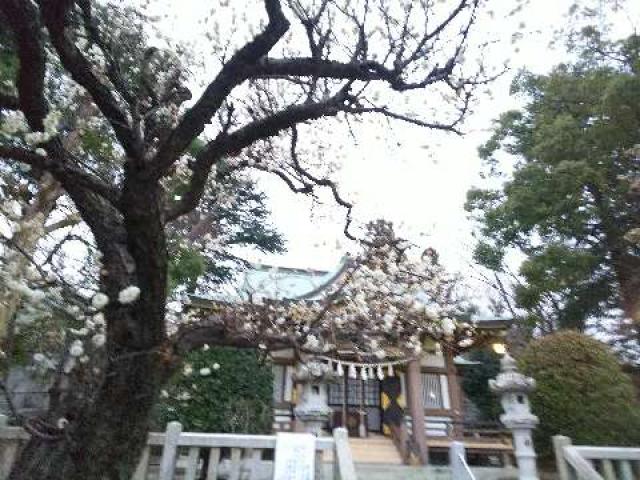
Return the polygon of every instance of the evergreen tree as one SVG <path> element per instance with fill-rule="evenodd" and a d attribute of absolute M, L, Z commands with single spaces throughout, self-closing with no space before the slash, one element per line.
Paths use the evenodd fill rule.
<path fill-rule="evenodd" d="M 526 256 L 519 273 L 522 281 L 514 282 L 515 305 L 526 312 L 531 325 L 549 332 L 561 327 L 584 329 L 588 318 L 602 318 L 620 307 L 627 318 L 640 323 L 640 252 L 636 235 L 639 220 L 638 185 L 640 156 L 640 37 L 634 36 L 617 43 L 604 42 L 595 29 L 583 30 L 580 59 L 573 63 L 559 65 L 548 75 L 521 74 L 513 84 L 513 93 L 524 97 L 527 103 L 522 109 L 506 112 L 500 118 L 489 141 L 479 149 L 495 176 L 504 173 L 504 153 L 514 159 L 513 172 L 499 189 L 474 189 L 468 192 L 467 209 L 475 215 L 481 226 L 481 239 L 474 256 L 480 264 L 496 272 L 505 271 L 504 256 L 509 249 L 516 249 Z"/>

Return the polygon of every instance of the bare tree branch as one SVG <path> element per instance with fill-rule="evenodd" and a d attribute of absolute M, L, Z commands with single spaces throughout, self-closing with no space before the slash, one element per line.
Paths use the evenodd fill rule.
<path fill-rule="evenodd" d="M 47 102 L 44 96 L 45 55 L 38 10 L 33 3 L 19 0 L 2 0 L 0 4 L 0 9 L 9 21 L 9 26 L 13 31 L 18 48 L 19 68 L 17 82 L 20 109 L 24 114 L 31 129 L 38 131 L 43 130 L 43 121 L 47 113 Z"/>
<path fill-rule="evenodd" d="M 107 85 L 101 82 L 94 72 L 91 64 L 68 36 L 67 27 L 69 11 L 73 5 L 73 1 L 43 0 L 41 4 L 42 17 L 49 33 L 53 45 L 63 65 L 75 81 L 87 89 L 94 101 L 113 128 L 117 137 L 130 159 L 135 160 L 143 160 L 143 146 L 141 141 L 130 127 L 127 115 L 123 111 Z"/>
<path fill-rule="evenodd" d="M 12 146 L 0 145 L 0 158 L 6 158 L 15 160 L 29 165 L 37 169 L 50 172 L 55 178 L 67 181 L 64 183 L 73 182 L 76 186 L 85 188 L 94 193 L 104 198 L 114 205 L 118 205 L 119 199 L 119 191 L 115 188 L 108 185 L 98 178 L 88 173 L 81 169 L 61 160 L 55 159 L 47 155 L 40 155 L 31 150 L 22 147 Z M 55 153 L 67 154 L 61 148 L 52 148 Z"/>
<path fill-rule="evenodd" d="M 97 45 L 105 56 L 107 67 L 106 71 L 107 76 L 118 92 L 127 102 L 132 109 L 136 108 L 137 100 L 124 81 L 121 74 L 119 65 L 113 55 L 109 46 L 104 40 L 93 15 L 91 0 L 78 0 L 77 2 L 81 9 L 83 21 L 86 29 L 92 42 Z"/>
<path fill-rule="evenodd" d="M 465 103 L 465 105 L 456 119 L 449 123 L 439 123 L 429 122 L 416 118 L 394 112 L 385 107 L 351 107 L 345 110 L 347 113 L 360 114 L 374 113 L 381 114 L 389 118 L 402 121 L 408 123 L 422 127 L 438 130 L 446 130 L 462 136 L 462 132 L 455 127 L 463 120 L 467 107 Z"/>
<path fill-rule="evenodd" d="M 371 81 L 383 81 L 389 84 L 392 89 L 398 91 L 404 91 L 420 89 L 448 78 L 452 72 L 456 59 L 452 57 L 443 67 L 435 66 L 420 82 L 408 82 L 403 79 L 404 70 L 390 69 L 376 61 L 353 61 L 348 63 L 325 59 L 315 59 L 311 57 L 295 57 L 291 58 L 265 58 L 251 69 L 251 78 L 278 78 L 288 76 L 317 77 L 348 80 Z"/>
<path fill-rule="evenodd" d="M 298 173 L 309 180 L 316 185 L 329 188 L 331 192 L 335 202 L 346 210 L 344 227 L 343 232 L 346 237 L 352 240 L 357 240 L 349 231 L 352 221 L 352 216 L 353 204 L 345 200 L 341 195 L 335 182 L 327 178 L 321 178 L 313 175 L 303 168 L 298 158 L 296 148 L 298 137 L 297 127 L 294 125 L 291 130 L 292 131 L 291 150 L 291 157 L 294 168 Z"/>
<path fill-rule="evenodd" d="M 205 345 L 216 346 L 230 346 L 238 348 L 258 348 L 261 343 L 265 350 L 272 351 L 295 347 L 298 343 L 293 337 L 277 335 L 262 335 L 258 336 L 240 332 L 235 328 L 230 328 L 231 324 L 235 323 L 238 319 L 220 315 L 211 315 L 197 323 L 181 327 L 173 337 L 173 347 L 177 354 L 182 355 Z"/>
<path fill-rule="evenodd" d="M 264 31 L 259 34 L 234 54 L 211 83 L 197 102 L 184 115 L 177 126 L 161 146 L 153 162 L 153 177 L 162 177 L 177 158 L 204 129 L 218 110 L 233 88 L 249 78 L 251 69 L 246 68 L 256 63 L 269 52 L 288 30 L 289 23 L 282 11 L 280 0 L 264 0 L 269 22 Z"/>
<path fill-rule="evenodd" d="M 77 225 L 80 221 L 79 216 L 73 213 L 68 215 L 64 218 L 51 224 L 45 226 L 45 233 L 49 234 L 57 230 Z"/>
<path fill-rule="evenodd" d="M 6 94 L 0 92 L 0 109 L 11 110 L 19 110 L 19 98 L 12 95 Z"/>
<path fill-rule="evenodd" d="M 229 134 L 221 134 L 209 143 L 197 157 L 192 169 L 191 179 L 187 191 L 178 202 L 171 207 L 167 215 L 168 220 L 174 219 L 195 208 L 203 193 L 209 173 L 213 165 L 222 158 L 232 152 L 238 152 L 257 141 L 277 135 L 281 132 L 299 123 L 327 116 L 335 115 L 344 108 L 344 103 L 348 97 L 346 88 L 342 88 L 337 94 L 325 101 L 290 106 L 265 118 L 259 119 Z"/>
<path fill-rule="evenodd" d="M 424 49 L 428 42 L 438 36 L 455 18 L 459 16 L 461 12 L 471 4 L 474 12 L 478 5 L 478 0 L 468 1 L 470 0 L 461 0 L 459 3 L 442 22 L 437 25 L 435 29 L 430 32 L 426 32 L 412 52 L 405 60 L 401 62 L 403 68 L 415 61 L 426 53 Z M 473 20 L 473 15 L 472 15 L 467 25 L 467 31 Z"/>

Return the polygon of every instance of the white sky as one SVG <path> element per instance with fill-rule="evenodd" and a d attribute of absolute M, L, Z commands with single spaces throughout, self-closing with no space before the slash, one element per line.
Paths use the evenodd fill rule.
<path fill-rule="evenodd" d="M 509 96 L 509 87 L 515 73 L 522 67 L 541 73 L 563 60 L 563 52 L 549 49 L 554 29 L 561 26 L 571 1 L 534 0 L 525 9 L 520 17 L 497 20 L 493 25 L 508 48 L 492 52 L 497 63 L 510 59 L 511 71 L 490 86 L 493 98 L 483 97 L 464 127 L 466 134 L 462 137 L 397 123 L 392 131 L 364 132 L 368 140 L 356 146 L 336 144 L 335 149 L 349 149 L 349 158 L 336 177 L 342 188 L 356 203 L 355 217 L 364 221 L 381 217 L 394 221 L 403 235 L 419 245 L 436 247 L 448 268 L 466 271 L 470 262 L 474 240 L 471 235 L 473 225 L 463 208 L 468 188 L 483 184 L 480 175 L 482 167 L 476 148 L 488 138 L 491 121 L 504 111 L 519 105 L 518 99 Z M 320 208 L 310 214 L 310 202 L 289 192 L 286 186 L 275 181 L 263 181 L 262 185 L 269 195 L 275 225 L 284 233 L 288 241 L 288 253 L 278 258 L 260 256 L 264 261 L 290 266 L 324 268 L 332 268 L 351 245 L 342 237 L 342 213 L 336 208 Z M 511 34 L 518 29 L 521 18 L 526 19 L 525 38 L 511 46 Z M 622 18 L 621 31 L 628 31 L 631 23 Z M 390 141 L 376 140 L 375 135 L 391 135 Z"/>
<path fill-rule="evenodd" d="M 360 128 L 359 133 L 363 140 L 358 144 L 339 138 L 326 140 L 330 148 L 347 155 L 340 171 L 334 175 L 346 197 L 356 203 L 354 215 L 357 221 L 385 218 L 394 222 L 402 236 L 423 247 L 436 247 L 448 269 L 469 274 L 474 240 L 471 235 L 473 225 L 463 208 L 467 191 L 470 187 L 482 185 L 480 174 L 482 167 L 476 148 L 488 138 L 491 121 L 504 111 L 518 106 L 518 100 L 509 95 L 509 85 L 520 67 L 542 74 L 567 57 L 561 51 L 549 47 L 554 31 L 567 22 L 565 15 L 573 0 L 531 0 L 517 17 L 507 17 L 506 12 L 516 4 L 515 0 L 489 0 L 495 12 L 493 20 L 478 25 L 487 37 L 499 39 L 487 61 L 499 65 L 508 59 L 512 70 L 489 86 L 492 98 L 482 97 L 464 127 L 466 135 L 462 137 L 396 123 L 393 128 Z M 310 200 L 290 192 L 284 184 L 274 178 L 261 178 L 260 185 L 268 195 L 274 225 L 286 236 L 288 252 L 280 256 L 252 255 L 250 260 L 285 266 L 333 269 L 343 254 L 354 247 L 342 236 L 343 212 L 332 205 L 312 208 Z M 172 34 L 197 42 L 190 34 L 205 2 L 197 0 L 182 0 L 178 10 L 175 2 L 169 2 L 172 19 Z M 633 21 L 640 18 L 640 2 L 629 1 L 627 12 L 615 18 L 615 34 L 621 36 L 630 33 Z M 514 32 L 523 33 L 523 38 L 513 45 L 510 39 Z"/>

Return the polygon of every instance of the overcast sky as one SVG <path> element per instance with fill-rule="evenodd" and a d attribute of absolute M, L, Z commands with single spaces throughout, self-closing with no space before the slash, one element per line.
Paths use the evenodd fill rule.
<path fill-rule="evenodd" d="M 567 57 L 562 48 L 550 48 L 554 30 L 565 24 L 571 0 L 531 0 L 516 17 L 507 17 L 506 13 L 517 2 L 502 0 L 489 2 L 496 11 L 492 21 L 484 21 L 478 26 L 486 37 L 499 40 L 485 61 L 496 64 L 509 60 L 511 70 L 490 86 L 491 97 L 482 96 L 464 127 L 466 134 L 461 137 L 396 123 L 391 130 L 381 124 L 359 128 L 357 145 L 345 134 L 326 139 L 331 149 L 342 154 L 341 170 L 334 175 L 345 196 L 356 203 L 354 218 L 363 222 L 370 219 L 385 218 L 394 222 L 402 236 L 421 246 L 435 247 L 448 268 L 471 276 L 471 255 L 474 241 L 471 235 L 473 225 L 463 208 L 466 193 L 469 187 L 483 185 L 480 175 L 482 166 L 477 154 L 477 147 L 488 138 L 491 121 L 504 111 L 518 106 L 520 100 L 509 96 L 509 86 L 515 74 L 523 67 L 542 74 Z M 344 212 L 334 206 L 313 206 L 308 198 L 291 193 L 284 184 L 272 178 L 260 178 L 260 186 L 268 195 L 274 225 L 286 236 L 288 252 L 281 256 L 252 255 L 251 260 L 278 265 L 331 269 L 347 251 L 355 248 L 342 235 Z M 195 0 L 182 0 L 178 10 L 171 1 L 172 34 L 197 42 L 195 23 L 207 2 Z M 615 19 L 616 36 L 630 34 L 633 19 L 640 19 L 640 5 L 633 5 Z M 510 39 L 515 32 L 523 33 L 522 38 L 514 44 Z"/>
<path fill-rule="evenodd" d="M 392 131 L 385 129 L 365 132 L 366 140 L 356 145 L 337 142 L 332 148 L 349 150 L 348 159 L 336 176 L 342 188 L 356 203 L 356 217 L 361 220 L 383 217 L 396 222 L 404 236 L 421 245 L 435 247 L 440 253 L 446 265 L 453 269 L 467 270 L 474 241 L 471 235 L 473 226 L 463 208 L 467 190 L 474 185 L 482 185 L 480 174 L 482 167 L 476 148 L 488 138 L 491 121 L 501 112 L 519 105 L 520 100 L 509 95 L 509 87 L 515 73 L 522 67 L 542 73 L 565 58 L 563 52 L 549 47 L 555 29 L 562 25 L 571 1 L 534 0 L 516 17 L 495 21 L 492 25 L 501 34 L 490 33 L 503 41 L 493 51 L 494 59 L 488 60 L 499 63 L 507 57 L 511 65 L 511 71 L 491 85 L 492 98 L 483 95 L 464 128 L 466 134 L 462 137 L 447 133 L 433 132 L 403 124 L 396 124 Z M 275 223 L 288 239 L 288 253 L 279 258 L 269 258 L 265 261 L 281 263 L 286 265 L 331 268 L 351 245 L 342 239 L 342 213 L 336 208 L 318 208 L 310 212 L 311 203 L 300 196 L 292 195 L 284 185 L 274 181 L 261 184 L 268 192 Z M 525 21 L 523 40 L 511 45 L 511 36 Z M 631 23 L 621 16 L 619 31 L 629 31 Z"/>

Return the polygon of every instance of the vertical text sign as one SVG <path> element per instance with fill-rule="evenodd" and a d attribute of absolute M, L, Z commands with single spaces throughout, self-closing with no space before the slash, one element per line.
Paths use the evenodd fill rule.
<path fill-rule="evenodd" d="M 277 433 L 276 440 L 274 480 L 314 480 L 315 442 L 315 438 L 312 434 L 304 433 Z"/>

